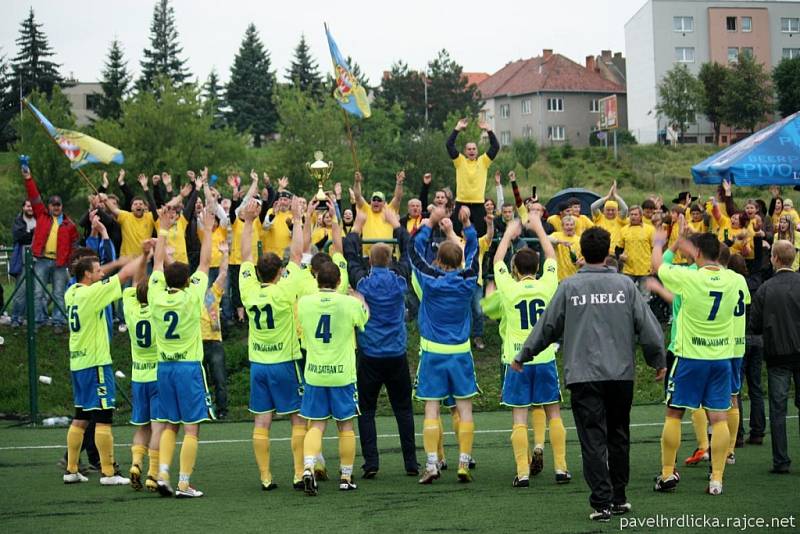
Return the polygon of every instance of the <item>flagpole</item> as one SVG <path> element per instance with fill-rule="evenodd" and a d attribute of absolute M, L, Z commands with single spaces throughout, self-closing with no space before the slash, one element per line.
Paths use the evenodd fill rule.
<path fill-rule="evenodd" d="M 55 144 L 57 148 L 61 151 L 61 148 L 58 143 L 47 130 L 42 122 L 38 118 L 35 113 L 31 110 L 26 99 L 22 97 L 21 102 L 24 106 L 34 117 L 35 121 L 44 131 L 47 137 Z M 99 194 L 97 188 L 93 185 L 89 179 L 81 169 L 75 169 L 84 180 L 94 192 L 95 194 Z"/>
<path fill-rule="evenodd" d="M 347 134 L 355 169 L 355 171 L 360 173 L 359 163 L 358 160 L 354 141 L 349 120 L 347 113 L 344 108 L 341 107 L 344 118 Z"/>

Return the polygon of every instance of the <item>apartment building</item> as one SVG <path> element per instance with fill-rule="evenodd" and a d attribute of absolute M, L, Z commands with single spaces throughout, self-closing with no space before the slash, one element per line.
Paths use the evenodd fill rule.
<path fill-rule="evenodd" d="M 63 87 L 62 91 L 71 103 L 72 112 L 76 118 L 76 124 L 80 127 L 85 126 L 98 119 L 98 117 L 95 112 L 102 96 L 102 85 L 98 82 L 83 82 L 71 81 L 71 85 Z"/>
<path fill-rule="evenodd" d="M 800 56 L 800 1 L 764 1 L 648 0 L 625 25 L 629 129 L 641 144 L 665 140 L 668 120 L 657 115 L 657 86 L 667 71 L 677 64 L 684 64 L 696 75 L 705 62 L 728 64 L 737 61 L 741 55 L 748 55 L 767 66 L 770 70 L 785 57 Z M 713 127 L 702 117 L 686 134 L 684 142 L 713 143 Z M 724 144 L 735 140 L 737 133 L 724 128 L 720 141 Z"/>

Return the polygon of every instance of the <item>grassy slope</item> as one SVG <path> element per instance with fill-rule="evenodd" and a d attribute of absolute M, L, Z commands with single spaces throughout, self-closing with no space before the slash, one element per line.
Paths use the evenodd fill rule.
<path fill-rule="evenodd" d="M 248 423 L 204 425 L 193 483 L 207 495 L 199 501 L 179 501 L 131 491 L 128 487 L 102 488 L 93 474 L 88 484 L 64 486 L 55 463 L 63 450 L 65 429 L 0 428 L 0 475 L 6 480 L 25 480 L 5 494 L 0 519 L 8 532 L 38 532 L 76 530 L 86 533 L 107 532 L 111 524 L 116 532 L 137 532 L 154 528 L 164 530 L 166 520 L 207 532 L 249 532 L 258 531 L 291 532 L 337 526 L 349 532 L 508 532 L 595 533 L 620 531 L 620 518 L 604 525 L 589 522 L 588 490 L 582 478 L 579 446 L 570 411 L 563 411 L 567 432 L 567 461 L 575 479 L 570 485 L 558 486 L 553 483 L 550 445 L 545 452 L 545 469 L 528 490 L 511 489 L 515 466 L 509 441 L 510 413 L 504 412 L 477 414 L 474 454 L 478 464 L 473 485 L 458 485 L 454 470 L 445 471 L 443 477 L 432 486 L 420 487 L 413 478 L 404 476 L 393 418 L 378 418 L 378 434 L 390 434 L 378 440 L 383 462 L 377 480 L 359 482 L 359 489 L 352 493 L 339 493 L 334 482 L 322 482 L 319 497 L 308 498 L 290 488 L 289 424 L 279 421 L 272 429 L 272 470 L 280 489 L 267 493 L 260 491 L 250 438 L 252 426 Z M 676 494 L 658 494 L 651 491 L 652 479 L 660 467 L 659 438 L 664 409 L 656 406 L 634 408 L 632 415 L 631 475 L 627 496 L 635 511 L 625 519 L 661 516 L 676 518 L 684 514 L 706 515 L 717 518 L 756 517 L 787 517 L 794 513 L 797 526 L 797 491 L 800 475 L 777 476 L 766 474 L 771 462 L 769 440 L 761 447 L 750 446 L 737 452 L 737 464 L 726 468 L 725 493 L 719 497 L 705 496 L 706 466 L 681 469 L 682 481 Z M 115 427 L 117 460 L 126 469 L 131 457 L 127 446 L 133 430 L 129 427 Z M 690 424 L 683 425 L 684 442 L 678 458 L 684 458 L 694 448 Z M 324 448 L 333 472 L 338 464 L 336 440 L 326 440 Z M 797 419 L 790 420 L 790 455 L 800 455 L 796 432 Z M 453 461 L 458 453 L 451 433 L 445 437 L 447 458 Z M 47 448 L 7 450 L 12 446 L 52 446 Z M 421 431 L 421 418 L 417 418 L 417 432 Z M 649 532 L 653 529 L 637 528 L 637 532 Z M 336 437 L 331 428 L 326 436 Z"/>

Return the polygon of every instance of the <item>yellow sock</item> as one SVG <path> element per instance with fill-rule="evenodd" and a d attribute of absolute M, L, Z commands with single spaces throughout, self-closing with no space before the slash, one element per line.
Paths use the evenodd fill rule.
<path fill-rule="evenodd" d="M 471 456 L 473 447 L 474 434 L 475 426 L 473 421 L 466 422 L 464 421 L 460 421 L 459 426 L 459 447 L 461 456 L 460 463 L 463 462 L 462 458 L 466 455 Z"/>
<path fill-rule="evenodd" d="M 740 422 L 740 412 L 737 404 L 733 403 L 731 408 L 727 411 L 727 423 L 730 436 L 729 441 L 728 454 L 733 454 L 735 449 L 735 445 Z"/>
<path fill-rule="evenodd" d="M 444 437 L 443 424 L 441 418 L 437 419 L 438 425 L 438 441 L 437 452 L 439 461 L 444 461 L 445 457 L 444 444 Z"/>
<path fill-rule="evenodd" d="M 677 452 L 680 445 L 681 437 L 681 420 L 673 417 L 666 417 L 662 432 L 661 443 L 662 469 L 662 478 L 665 479 L 673 474 L 675 466 Z"/>
<path fill-rule="evenodd" d="M 67 470 L 71 473 L 76 473 L 78 470 L 78 463 L 85 430 L 82 428 L 75 425 L 70 425 L 67 436 Z"/>
<path fill-rule="evenodd" d="M 260 480 L 271 482 L 270 463 L 270 452 L 269 431 L 265 428 L 255 427 L 252 434 L 254 454 L 260 474 Z"/>
<path fill-rule="evenodd" d="M 304 468 L 313 469 L 316 457 L 320 454 L 322 446 L 322 431 L 316 427 L 312 427 L 307 430 L 304 440 L 303 452 L 304 456 Z"/>
<path fill-rule="evenodd" d="M 459 451 L 460 449 L 460 423 L 461 425 L 460 415 L 457 409 L 451 412 L 452 425 L 456 440 L 459 445 Z"/>
<path fill-rule="evenodd" d="M 543 447 L 545 442 L 546 416 L 544 409 L 541 407 L 535 407 L 532 411 L 532 421 L 534 441 L 534 447 Z"/>
<path fill-rule="evenodd" d="M 194 468 L 196 460 L 198 447 L 198 441 L 197 436 L 189 434 L 184 434 L 183 442 L 180 453 L 180 462 L 179 481 L 178 488 L 185 491 L 189 486 L 189 480 Z"/>
<path fill-rule="evenodd" d="M 169 469 L 173 457 L 176 444 L 176 432 L 170 428 L 165 428 L 162 433 L 159 444 L 160 457 L 159 470 L 159 477 L 165 480 L 169 480 Z"/>
<path fill-rule="evenodd" d="M 529 448 L 527 424 L 514 424 L 512 427 L 511 437 L 512 447 L 514 455 L 518 477 L 528 476 L 529 472 L 528 448 Z"/>
<path fill-rule="evenodd" d="M 137 466 L 141 469 L 143 463 L 143 459 L 146 454 L 148 450 L 147 446 L 143 445 L 132 445 L 131 449 L 132 455 L 132 464 Z"/>
<path fill-rule="evenodd" d="M 303 469 L 303 456 L 304 452 L 303 450 L 305 437 L 307 432 L 307 429 L 305 425 L 292 425 L 291 442 L 291 448 L 293 457 L 294 469 L 294 478 L 298 480 L 302 477 Z"/>
<path fill-rule="evenodd" d="M 727 451 L 730 438 L 729 430 L 727 421 L 720 421 L 712 425 L 711 450 L 711 454 L 712 472 L 711 479 L 721 483 L 726 463 Z"/>
<path fill-rule="evenodd" d="M 338 435 L 339 439 L 339 450 L 341 474 L 343 479 L 351 480 L 356 451 L 356 444 L 354 431 L 350 430 L 348 431 L 340 431 Z"/>
<path fill-rule="evenodd" d="M 436 419 L 424 419 L 423 424 L 423 444 L 427 459 L 427 464 L 434 466 L 438 458 L 439 438 L 441 428 L 439 424 L 440 420 Z"/>
<path fill-rule="evenodd" d="M 553 451 L 554 466 L 555 470 L 563 471 L 567 471 L 566 454 L 566 430 L 562 420 L 559 416 L 558 418 L 552 418 L 549 423 L 550 440 Z"/>
<path fill-rule="evenodd" d="M 159 466 L 159 457 L 160 453 L 159 450 L 149 449 L 148 452 L 149 460 L 148 473 L 147 473 L 149 477 L 157 478 L 158 474 Z"/>
<path fill-rule="evenodd" d="M 110 425 L 102 424 L 97 424 L 95 431 L 95 443 L 97 447 L 101 463 L 101 469 L 103 476 L 109 477 L 114 475 L 113 437 Z"/>
<path fill-rule="evenodd" d="M 692 412 L 692 422 L 697 442 L 697 448 L 705 450 L 708 450 L 709 446 L 708 435 L 708 419 L 705 410 L 701 408 Z"/>

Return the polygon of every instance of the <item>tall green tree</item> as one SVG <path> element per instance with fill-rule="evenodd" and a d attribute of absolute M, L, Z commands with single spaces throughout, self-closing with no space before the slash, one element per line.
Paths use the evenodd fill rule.
<path fill-rule="evenodd" d="M 212 128 L 217 129 L 224 127 L 227 123 L 223 109 L 226 105 L 225 99 L 224 88 L 220 82 L 216 69 L 212 68 L 207 80 L 203 86 L 202 95 L 204 103 L 204 112 L 208 115 L 212 117 Z"/>
<path fill-rule="evenodd" d="M 66 199 L 76 197 L 83 189 L 83 182 L 71 168 L 68 159 L 42 127 L 32 113 L 26 111 L 14 119 L 14 127 L 19 139 L 13 146 L 13 152 L 20 154 L 27 154 L 31 156 L 30 164 L 32 172 L 43 195 L 59 195 Z M 29 100 L 57 127 L 75 129 L 75 119 L 71 112 L 71 107 L 69 101 L 58 86 L 54 86 L 50 97 L 36 90 L 28 96 Z"/>
<path fill-rule="evenodd" d="M 313 57 L 303 34 L 301 39 L 294 51 L 294 56 L 290 66 L 286 72 L 286 80 L 290 82 L 293 86 L 303 91 L 308 93 L 317 99 L 322 98 L 323 88 L 322 76 L 320 74 L 317 62 Z"/>
<path fill-rule="evenodd" d="M 273 100 L 276 82 L 274 71 L 270 70 L 271 62 L 269 54 L 261 41 L 255 25 L 251 23 L 247 28 L 239 50 L 234 60 L 227 89 L 227 101 L 230 108 L 227 119 L 229 124 L 240 132 L 250 131 L 255 146 L 260 148 L 263 136 L 276 132 L 278 117 Z"/>
<path fill-rule="evenodd" d="M 100 118 L 118 119 L 121 114 L 122 99 L 128 94 L 132 78 L 127 69 L 127 63 L 124 59 L 123 51 L 119 42 L 116 38 L 111 45 L 102 75 L 101 85 L 103 93 L 97 113 Z"/>
<path fill-rule="evenodd" d="M 783 117 L 788 116 L 800 110 L 800 56 L 795 56 L 793 59 L 785 58 L 774 68 L 772 76 L 778 99 L 777 108 Z"/>
<path fill-rule="evenodd" d="M 16 112 L 20 109 L 13 94 L 10 76 L 10 69 L 5 55 L 0 55 L 0 150 L 5 149 L 13 139 L 13 130 L 11 126 L 11 120 Z"/>
<path fill-rule="evenodd" d="M 445 48 L 438 53 L 436 58 L 428 63 L 428 68 L 430 83 L 428 91 L 429 125 L 436 128 L 443 127 L 447 128 L 451 126 L 444 123 L 447 117 L 453 110 L 468 110 L 467 116 L 476 117 L 482 106 L 479 92 L 475 84 L 468 84 L 461 65 L 454 61 Z"/>
<path fill-rule="evenodd" d="M 538 148 L 534 139 L 529 137 L 525 138 L 514 140 L 511 147 L 514 160 L 519 165 L 525 170 L 526 184 L 528 180 L 530 168 L 534 165 L 538 157 Z"/>
<path fill-rule="evenodd" d="M 702 86 L 702 91 L 700 103 L 700 110 L 712 124 L 714 132 L 714 142 L 718 144 L 722 122 L 723 110 L 722 100 L 727 87 L 730 71 L 727 67 L 716 62 L 711 63 L 704 63 L 699 71 L 698 78 Z"/>
<path fill-rule="evenodd" d="M 141 92 L 123 103 L 122 115 L 118 121 L 105 119 L 94 123 L 95 135 L 100 139 L 123 150 L 125 155 L 125 167 L 149 174 L 164 171 L 177 175 L 188 169 L 197 169 L 206 166 L 213 170 L 227 169 L 246 158 L 247 141 L 244 137 L 227 128 L 212 129 L 212 117 L 203 113 L 203 102 L 194 83 L 176 87 L 168 77 L 160 77 L 155 82 L 154 92 Z"/>
<path fill-rule="evenodd" d="M 154 8 L 153 16 L 150 29 L 150 48 L 145 48 L 143 52 L 144 58 L 140 63 L 141 67 L 141 76 L 137 83 L 137 88 L 141 91 L 153 87 L 154 81 L 160 76 L 165 75 L 174 83 L 179 85 L 184 83 L 191 75 L 186 64 L 186 60 L 179 57 L 183 50 L 178 43 L 178 31 L 176 26 L 174 10 L 168 0 L 158 0 Z"/>
<path fill-rule="evenodd" d="M 689 125 L 696 122 L 696 112 L 700 109 L 702 92 L 702 86 L 698 79 L 682 64 L 677 64 L 665 74 L 658 86 L 659 101 L 656 107 L 658 114 L 667 118 L 673 128 L 677 130 L 681 139 Z"/>
<path fill-rule="evenodd" d="M 743 55 L 739 57 L 738 61 L 732 68 L 722 100 L 723 122 L 732 126 L 746 130 L 752 133 L 757 125 L 767 119 L 769 114 L 774 111 L 773 90 L 770 83 L 770 77 L 763 65 L 752 58 Z"/>
<path fill-rule="evenodd" d="M 19 36 L 15 41 L 18 47 L 17 55 L 13 59 L 11 65 L 13 91 L 15 95 L 27 95 L 33 91 L 42 92 L 49 96 L 56 85 L 61 84 L 64 80 L 58 70 L 60 65 L 50 60 L 55 54 L 49 44 L 46 36 L 42 30 L 43 24 L 36 21 L 33 9 L 31 7 L 28 17 L 21 22 Z"/>
<path fill-rule="evenodd" d="M 425 77 L 418 72 L 410 69 L 407 63 L 400 61 L 392 64 L 389 71 L 383 78 L 378 92 L 377 107 L 390 108 L 395 105 L 400 105 L 405 114 L 404 129 L 415 131 L 425 127 L 426 123 L 425 107 L 426 103 L 425 94 Z"/>

